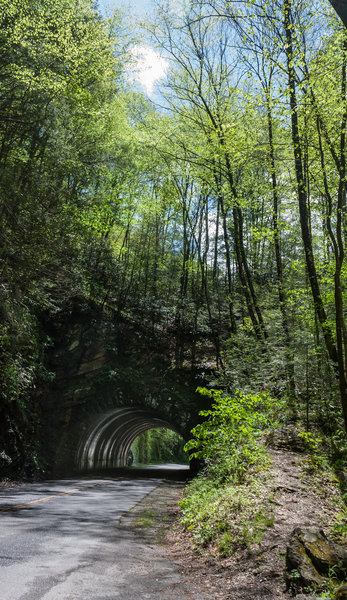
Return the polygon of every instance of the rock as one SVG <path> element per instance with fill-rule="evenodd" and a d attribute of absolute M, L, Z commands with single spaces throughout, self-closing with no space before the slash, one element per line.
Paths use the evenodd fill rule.
<path fill-rule="evenodd" d="M 306 589 L 313 589 L 324 585 L 328 580 L 330 569 L 334 568 L 334 575 L 338 579 L 343 580 L 347 573 L 347 550 L 344 548 L 328 540 L 323 531 L 317 527 L 297 527 L 292 533 L 287 548 L 286 557 L 287 581 L 289 589 L 295 594 Z"/>
<path fill-rule="evenodd" d="M 336 591 L 334 596 L 334 600 L 347 600 L 347 584 L 343 584 L 343 585 L 339 587 Z"/>

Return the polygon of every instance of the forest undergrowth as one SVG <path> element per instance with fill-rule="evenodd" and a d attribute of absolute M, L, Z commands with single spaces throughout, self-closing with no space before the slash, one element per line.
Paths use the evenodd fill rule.
<path fill-rule="evenodd" d="M 208 419 L 192 431 L 194 438 L 185 445 L 204 465 L 199 475 L 187 487 L 180 503 L 181 511 L 181 524 L 187 533 L 196 552 L 206 557 L 213 557 L 217 561 L 244 554 L 254 558 L 272 543 L 274 554 L 282 553 L 283 558 L 291 527 L 310 523 L 310 519 L 322 528 L 330 539 L 345 545 L 347 537 L 346 448 L 343 432 L 338 445 L 320 433 L 305 430 L 303 423 L 285 423 L 282 403 L 274 400 L 266 393 L 251 396 L 238 393 L 231 397 L 218 390 L 201 389 L 201 393 L 210 395 L 213 399 L 212 408 L 201 415 Z M 332 575 L 325 585 L 319 590 L 320 598 L 333 598 L 335 589 L 341 584 Z M 282 537 L 272 533 L 282 520 L 286 521 L 286 527 Z M 281 497 L 282 490 L 289 492 L 290 500 L 284 502 Z"/>

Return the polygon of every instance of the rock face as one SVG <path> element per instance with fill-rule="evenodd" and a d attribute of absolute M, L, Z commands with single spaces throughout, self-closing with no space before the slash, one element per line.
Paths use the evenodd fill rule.
<path fill-rule="evenodd" d="M 323 585 L 326 583 L 332 569 L 335 577 L 339 580 L 343 580 L 347 574 L 347 549 L 328 540 L 323 531 L 317 527 L 298 527 L 292 532 L 287 549 L 286 557 L 287 579 L 287 583 L 290 590 L 295 595 L 300 592 L 314 589 Z"/>

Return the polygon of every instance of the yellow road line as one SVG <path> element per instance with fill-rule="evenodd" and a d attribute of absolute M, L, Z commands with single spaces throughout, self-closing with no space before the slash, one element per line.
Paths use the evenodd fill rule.
<path fill-rule="evenodd" d="M 105 480 L 92 484 L 86 485 L 79 488 L 75 488 L 71 490 L 52 495 L 46 497 L 31 501 L 25 503 L 4 508 L 5 509 L 0 509 L 0 513 L 19 509 L 31 505 L 43 502 L 46 502 L 52 499 L 60 496 L 69 495 L 77 492 L 87 488 L 93 487 L 102 483 L 110 483 L 112 480 Z"/>

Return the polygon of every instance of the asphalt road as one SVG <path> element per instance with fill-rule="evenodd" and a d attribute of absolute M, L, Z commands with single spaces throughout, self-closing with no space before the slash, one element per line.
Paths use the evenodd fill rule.
<path fill-rule="evenodd" d="M 80 479 L 52 481 L 19 486 L 2 492 L 0 499 L 0 600 L 107 600 L 111 599 L 130 600 L 150 599 L 157 600 L 202 599 L 205 594 L 191 592 L 181 578 L 177 565 L 167 560 L 155 543 L 148 542 L 131 527 L 122 525 L 122 517 L 145 496 L 160 484 L 160 479 Z"/>

